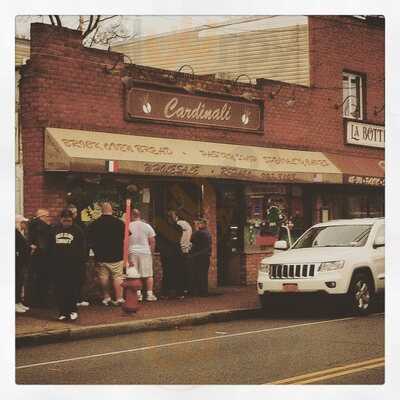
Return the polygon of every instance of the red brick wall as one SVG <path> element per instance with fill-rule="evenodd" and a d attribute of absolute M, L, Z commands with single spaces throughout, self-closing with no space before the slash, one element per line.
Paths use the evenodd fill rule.
<path fill-rule="evenodd" d="M 268 253 L 264 253 L 244 254 L 242 263 L 244 266 L 243 270 L 241 274 L 241 284 L 246 285 L 255 284 L 257 281 L 258 272 L 260 263 L 262 259 L 273 254 L 269 251 Z"/>
<path fill-rule="evenodd" d="M 210 232 L 212 239 L 212 251 L 210 263 L 210 267 L 208 276 L 209 286 L 212 287 L 217 287 L 217 237 L 216 214 L 216 195 L 214 187 L 210 183 L 205 180 L 204 185 L 204 214 L 207 219 L 209 223 L 208 228 Z"/>
<path fill-rule="evenodd" d="M 364 121 L 371 123 L 384 124 L 384 111 L 375 115 L 374 110 L 379 111 L 384 104 L 384 29 L 368 25 L 364 22 L 357 22 L 354 18 L 342 17 L 309 17 L 310 58 L 311 72 L 311 88 L 284 84 L 280 85 L 266 80 L 264 86 L 265 96 L 265 141 L 272 146 L 281 146 L 309 150 L 315 150 L 370 157 L 384 158 L 383 150 L 345 144 L 345 139 L 341 106 L 335 109 L 335 105 L 341 105 L 343 100 L 341 87 L 343 70 L 366 74 L 366 110 L 364 110 Z M 296 102 L 288 107 L 287 101 L 293 96 Z M 272 100 L 268 94 L 279 91 Z"/>

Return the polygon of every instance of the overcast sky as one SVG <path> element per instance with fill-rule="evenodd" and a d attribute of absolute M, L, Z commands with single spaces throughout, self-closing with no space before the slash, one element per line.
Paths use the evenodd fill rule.
<path fill-rule="evenodd" d="M 165 32 L 183 29 L 187 29 L 191 27 L 219 22 L 233 18 L 230 16 L 163 16 L 123 16 L 122 19 L 124 25 L 128 30 L 141 36 L 145 36 L 159 34 Z M 31 22 L 42 22 L 49 23 L 49 19 L 48 16 L 16 16 L 16 35 L 19 37 L 25 37 L 29 38 L 29 27 Z M 72 28 L 77 28 L 78 22 L 78 16 L 63 16 L 62 19 L 66 26 Z"/>

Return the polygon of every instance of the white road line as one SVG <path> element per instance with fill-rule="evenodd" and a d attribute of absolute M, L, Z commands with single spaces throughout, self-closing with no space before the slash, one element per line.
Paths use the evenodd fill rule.
<path fill-rule="evenodd" d="M 319 321 L 315 322 L 291 325 L 281 327 L 261 329 L 262 330 L 249 331 L 225 335 L 223 336 L 214 336 L 203 338 L 177 342 L 173 342 L 164 344 L 136 348 L 111 352 L 90 355 L 58 360 L 32 364 L 17 366 L 16 369 L 21 369 L 53 364 L 62 363 L 81 360 L 99 357 L 115 355 L 132 352 L 142 351 L 168 347 L 186 344 L 196 343 L 208 341 L 248 335 L 252 334 L 263 333 L 295 328 L 342 321 L 355 319 L 352 317 L 347 317 L 347 318 Z"/>
<path fill-rule="evenodd" d="M 318 321 L 309 323 L 296 324 L 272 328 L 267 328 L 259 330 L 242 332 L 220 336 L 214 336 L 177 342 L 173 342 L 164 344 L 149 346 L 135 348 L 105 353 L 94 354 L 90 355 L 44 362 L 17 366 L 16 369 L 24 369 L 54 364 L 70 362 L 102 357 L 142 351 L 164 348 L 175 346 L 223 339 L 261 333 L 265 333 L 290 329 L 324 324 L 342 321 L 352 320 L 357 319 L 354 317 L 347 317 L 338 319 Z"/>

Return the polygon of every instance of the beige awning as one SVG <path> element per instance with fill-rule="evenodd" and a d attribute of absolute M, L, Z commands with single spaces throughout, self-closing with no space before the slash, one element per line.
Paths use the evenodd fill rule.
<path fill-rule="evenodd" d="M 70 171 L 107 172 L 108 161 L 114 161 L 120 173 L 161 176 L 206 177 L 266 182 L 295 182 L 342 183 L 342 172 L 321 152 L 300 151 L 197 141 L 158 138 L 132 135 L 52 128 L 47 128 L 45 136 L 45 170 L 50 171 Z"/>
<path fill-rule="evenodd" d="M 353 156 L 349 156 L 338 154 L 330 154 L 326 153 L 326 155 L 340 170 L 343 175 L 343 183 L 356 185 L 379 186 L 385 186 L 385 163 L 383 159 L 369 158 Z"/>

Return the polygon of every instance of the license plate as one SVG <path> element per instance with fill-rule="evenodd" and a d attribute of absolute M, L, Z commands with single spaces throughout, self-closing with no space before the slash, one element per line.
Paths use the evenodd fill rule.
<path fill-rule="evenodd" d="M 283 284 L 283 291 L 286 292 L 297 292 L 298 290 L 298 285 L 296 284 Z"/>

